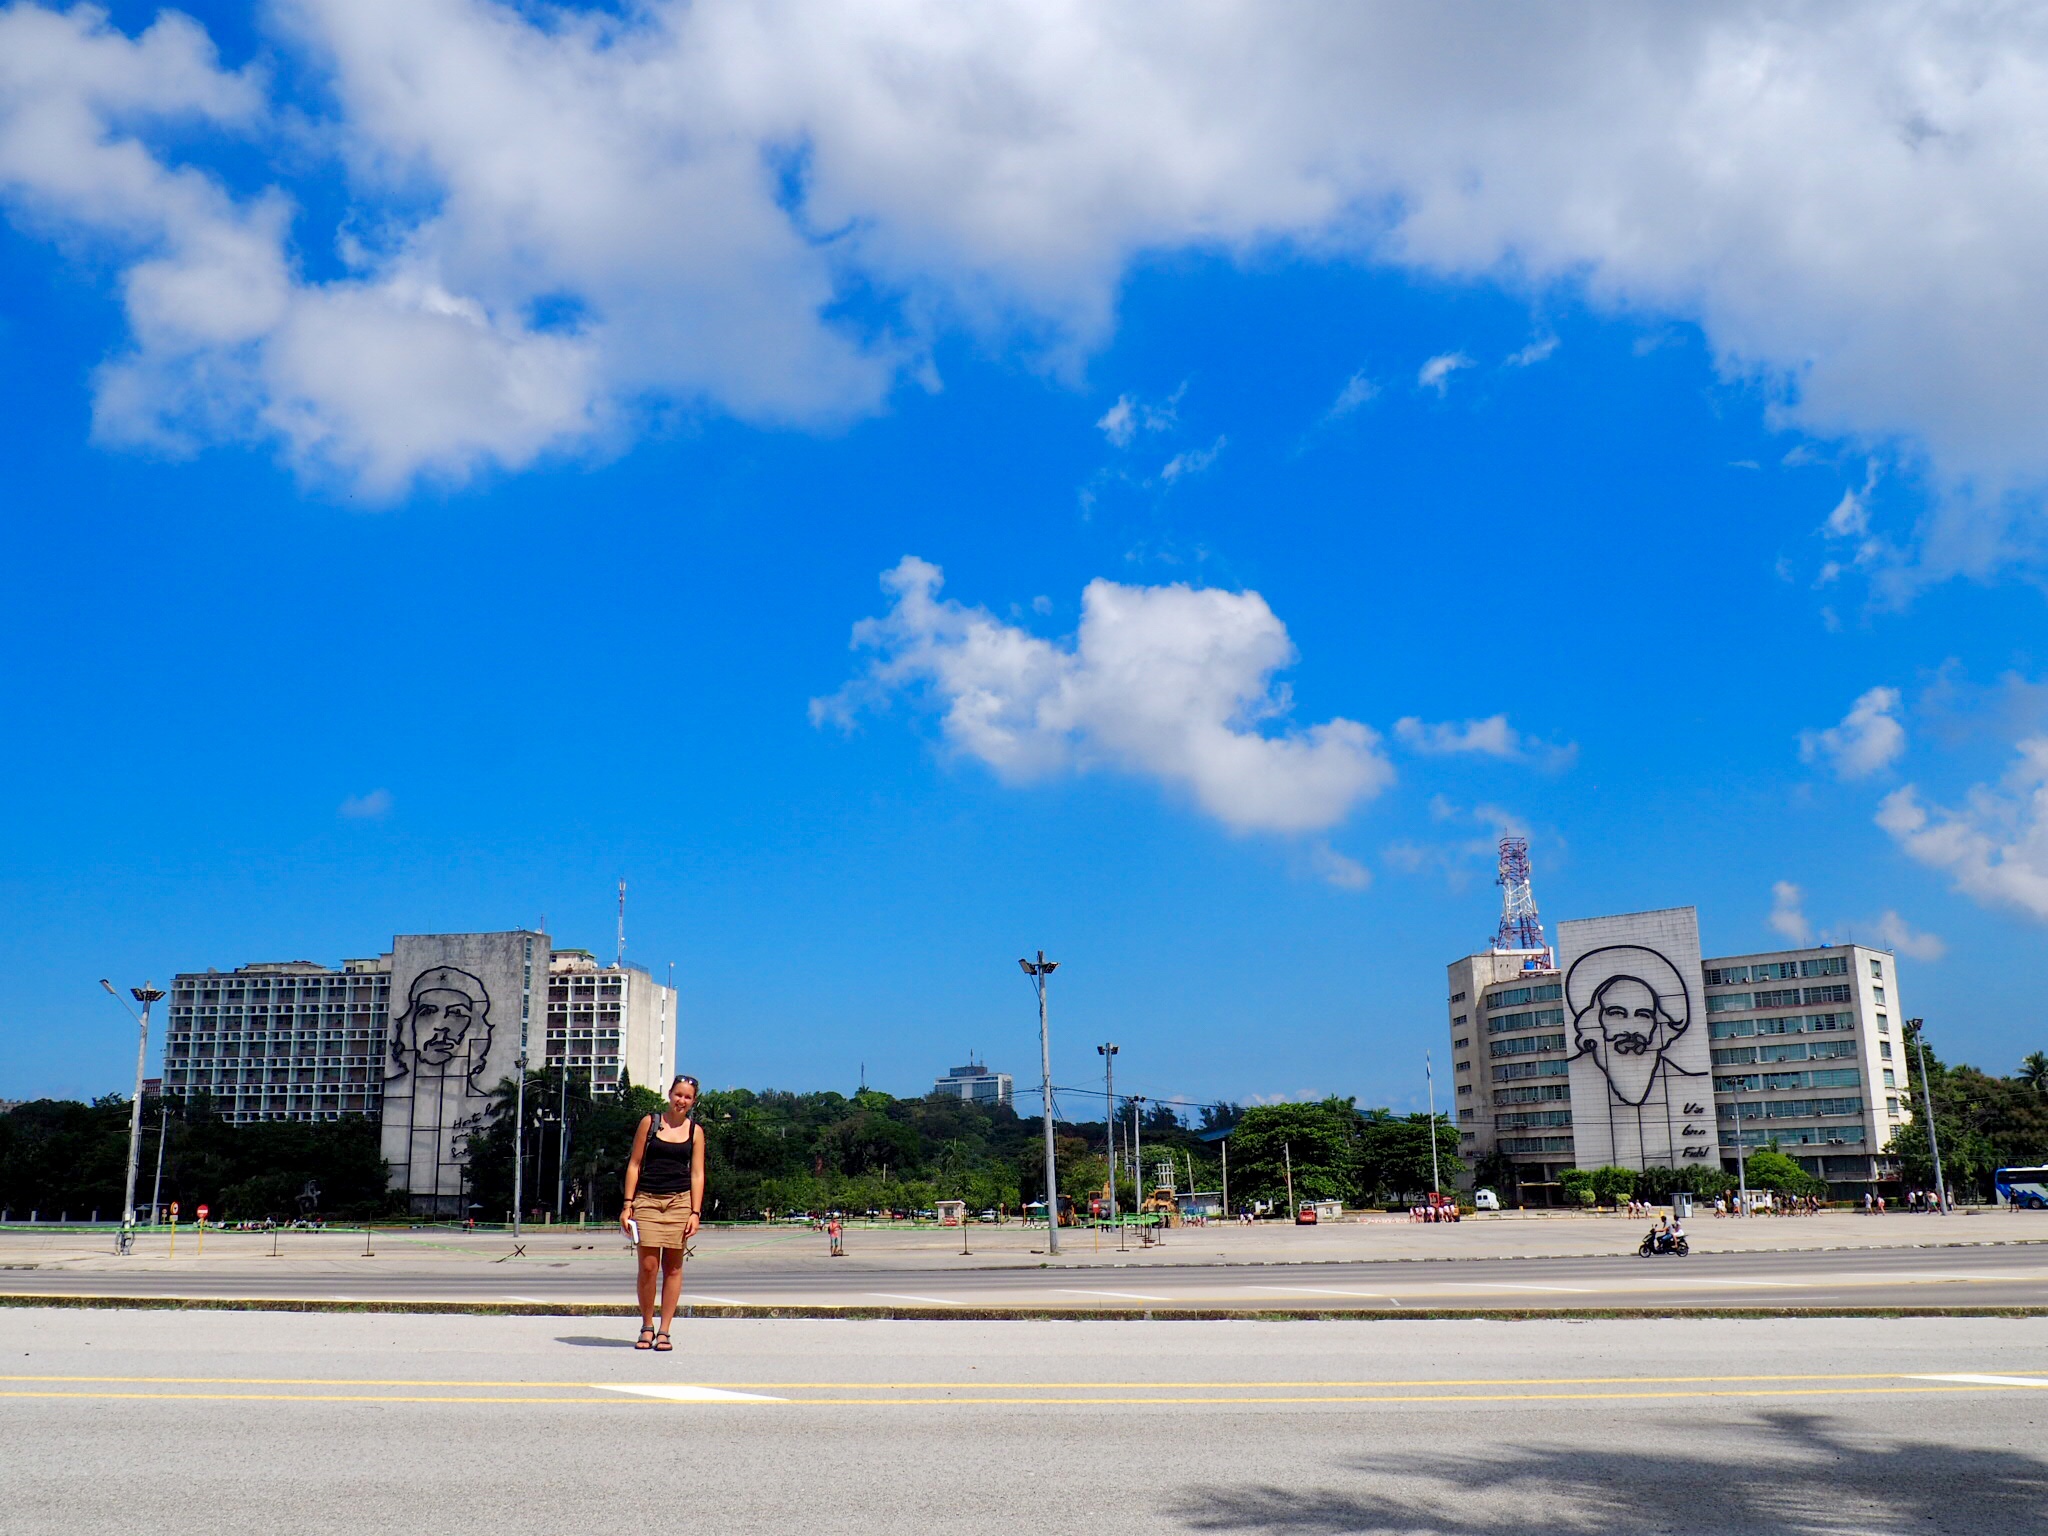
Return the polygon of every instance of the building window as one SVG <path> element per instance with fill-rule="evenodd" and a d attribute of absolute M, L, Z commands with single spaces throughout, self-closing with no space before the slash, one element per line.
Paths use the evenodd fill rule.
<path fill-rule="evenodd" d="M 1461 1027 L 1467 1024 L 1469 1015 L 1461 1014 L 1456 1016 L 1452 1020 L 1454 1027 Z"/>
<path fill-rule="evenodd" d="M 1459 1073 L 1466 1073 L 1470 1071 L 1472 1065 L 1470 1061 L 1461 1060 L 1456 1063 L 1455 1067 L 1455 1071 Z M 1461 1045 L 1465 1042 L 1460 1042 Z"/>
<path fill-rule="evenodd" d="M 1899 1116 L 1899 1100 L 1895 1097 L 1887 1097 L 1886 1102 L 1888 1116 L 1895 1118 Z"/>
<path fill-rule="evenodd" d="M 1564 1022 L 1564 1010 L 1551 1008 L 1527 1010 L 1495 1016 L 1488 1019 L 1488 1032 L 1499 1033 L 1535 1028 L 1561 1026 Z"/>
<path fill-rule="evenodd" d="M 1885 1006 L 1887 1002 L 1884 986 L 1872 986 L 1873 1002 L 1880 1006 Z"/>
<path fill-rule="evenodd" d="M 1466 1000 L 1466 993 L 1461 991 L 1453 994 L 1450 1000 L 1453 1004 Z"/>
<path fill-rule="evenodd" d="M 1799 965 L 1799 974 L 1806 978 L 1834 975 L 1847 975 L 1849 970 L 1847 956 L 1831 956 L 1812 960 L 1801 961 Z M 1788 969 L 1782 973 L 1789 976 Z"/>
<path fill-rule="evenodd" d="M 1882 1012 L 1877 1015 L 1877 1027 L 1880 1034 L 1889 1034 L 1889 1025 L 1888 1016 Z"/>
<path fill-rule="evenodd" d="M 1459 1037 L 1454 1039 L 1454 1049 L 1462 1050 L 1469 1046 L 1469 1037 Z"/>
<path fill-rule="evenodd" d="M 1896 1088 L 1894 1069 L 1886 1068 L 1882 1071 L 1884 1086 L 1888 1088 Z"/>
<path fill-rule="evenodd" d="M 1704 971 L 1705 983 L 1710 986 L 1747 983 L 1750 979 L 1748 966 L 1736 966 L 1736 967 L 1708 968 Z"/>
<path fill-rule="evenodd" d="M 1472 1086 L 1469 1084 L 1458 1085 L 1456 1092 L 1458 1096 L 1463 1097 L 1470 1096 L 1472 1092 Z"/>
<path fill-rule="evenodd" d="M 1878 959 L 1872 958 L 1869 962 L 1870 975 L 1873 980 L 1882 980 L 1882 964 Z"/>
<path fill-rule="evenodd" d="M 1803 996 L 1791 999 L 1809 1004 L 1847 1002 L 1851 1000 L 1851 988 L 1844 983 L 1803 989 Z M 1878 989 L 1877 1002 L 1883 1003 L 1882 989 Z"/>
<path fill-rule="evenodd" d="M 1714 1013 L 1741 1010 L 1746 1010 L 1752 1007 L 1751 995 L 1746 993 L 1711 996 L 1707 1000 L 1707 1012 Z"/>
<path fill-rule="evenodd" d="M 1888 1061 L 1893 1059 L 1892 1048 L 1890 1041 L 1880 1041 L 1879 1046 L 1881 1059 Z"/>

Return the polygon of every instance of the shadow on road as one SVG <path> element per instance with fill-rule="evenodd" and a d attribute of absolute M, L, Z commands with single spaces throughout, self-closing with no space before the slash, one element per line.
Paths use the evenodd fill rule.
<path fill-rule="evenodd" d="M 1195 1532 L 1400 1533 L 1404 1536 L 1581 1536 L 1594 1531 L 1622 1536 L 1738 1532 L 1748 1536 L 1847 1536 L 1851 1533 L 1930 1532 L 2028 1536 L 2048 1532 L 2048 1461 L 2026 1454 L 1838 1433 L 1820 1416 L 1779 1412 L 1735 1425 L 1699 1424 L 1702 1444 L 1696 1452 L 1633 1451 L 1624 1446 L 1528 1446 L 1476 1452 L 1358 1458 L 1347 1466 L 1349 1486 L 1238 1488 L 1185 1496 L 1166 1510 Z M 1659 1438 L 1687 1430 L 1664 1422 L 1656 1427 Z"/>
<path fill-rule="evenodd" d="M 632 1349 L 635 1341 L 629 1337 L 622 1338 L 590 1336 L 558 1336 L 555 1342 L 571 1346 Z"/>

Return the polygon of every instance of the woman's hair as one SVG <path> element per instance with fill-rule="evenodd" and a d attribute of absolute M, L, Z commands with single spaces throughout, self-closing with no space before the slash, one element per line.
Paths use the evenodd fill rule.
<path fill-rule="evenodd" d="M 677 1084 L 684 1083 L 690 1084 L 693 1089 L 701 1089 L 701 1085 L 696 1077 L 685 1074 L 678 1074 L 672 1080 L 669 1090 L 671 1093 Z"/>

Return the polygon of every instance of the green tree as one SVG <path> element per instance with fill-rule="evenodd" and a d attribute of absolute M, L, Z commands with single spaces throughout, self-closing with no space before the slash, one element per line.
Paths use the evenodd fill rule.
<path fill-rule="evenodd" d="M 1825 1195 L 1827 1187 L 1825 1181 L 1805 1171 L 1796 1160 L 1770 1145 L 1748 1153 L 1745 1159 L 1747 1184 L 1753 1189 L 1762 1189 L 1792 1197 Z"/>
<path fill-rule="evenodd" d="M 1432 1163 L 1430 1153 L 1431 1117 L 1426 1114 L 1393 1115 L 1389 1110 L 1375 1110 L 1362 1116 L 1357 1129 L 1358 1157 L 1356 1187 L 1359 1203 L 1378 1203 L 1421 1196 L 1432 1189 Z M 1456 1189 L 1466 1166 L 1457 1154 L 1459 1135 L 1454 1125 L 1441 1117 L 1435 1118 L 1437 1188 L 1447 1191 Z"/>
<path fill-rule="evenodd" d="M 1250 1200 L 1285 1201 L 1288 1189 L 1288 1169 L 1291 1163 L 1294 1200 L 1354 1198 L 1359 1168 L 1358 1135 L 1360 1120 L 1354 1100 L 1329 1098 L 1317 1103 L 1289 1103 L 1253 1106 L 1241 1115 L 1231 1137 L 1232 1196 Z"/>
<path fill-rule="evenodd" d="M 1590 1186 L 1598 1203 L 1617 1207 L 1633 1197 L 1639 1175 L 1637 1171 L 1615 1165 L 1605 1165 L 1591 1171 Z"/>
<path fill-rule="evenodd" d="M 1580 1206 L 1592 1206 L 1595 1202 L 1594 1171 L 1575 1168 L 1560 1169 L 1556 1179 L 1568 1202 Z"/>

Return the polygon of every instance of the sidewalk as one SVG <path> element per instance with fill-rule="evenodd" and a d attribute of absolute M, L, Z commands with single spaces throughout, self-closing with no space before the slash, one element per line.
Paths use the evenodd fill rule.
<path fill-rule="evenodd" d="M 1044 1228 L 1013 1224 L 955 1229 L 847 1228 L 845 1258 L 829 1258 L 826 1233 L 793 1226 L 713 1228 L 698 1236 L 695 1265 L 749 1271 L 876 1270 L 1115 1265 L 1246 1265 L 1519 1257 L 1582 1257 L 1632 1250 L 1650 1223 L 1640 1216 L 1500 1213 L 1437 1226 L 1381 1214 L 1310 1227 L 1270 1223 L 1248 1228 L 1233 1224 L 1169 1229 L 1149 1248 L 1130 1230 L 1119 1250 L 1117 1233 L 1085 1228 L 1061 1230 L 1058 1258 L 1046 1255 Z M 167 1235 L 143 1230 L 127 1259 L 112 1255 L 112 1234 L 0 1229 L 0 1284 L 9 1270 L 143 1271 L 197 1274 L 360 1273 L 365 1266 L 443 1272 L 443 1266 L 617 1265 L 625 1256 L 625 1243 L 615 1228 L 542 1227 L 526 1229 L 516 1257 L 510 1233 L 391 1228 L 373 1233 L 374 1258 L 365 1258 L 362 1231 L 250 1233 L 208 1232 L 202 1253 L 191 1229 L 180 1229 L 173 1259 Z M 2048 1242 L 2048 1213 L 1972 1210 L 1949 1215 L 1830 1213 L 1810 1217 L 1696 1218 L 1688 1225 L 1696 1250 L 1760 1252 Z"/>

